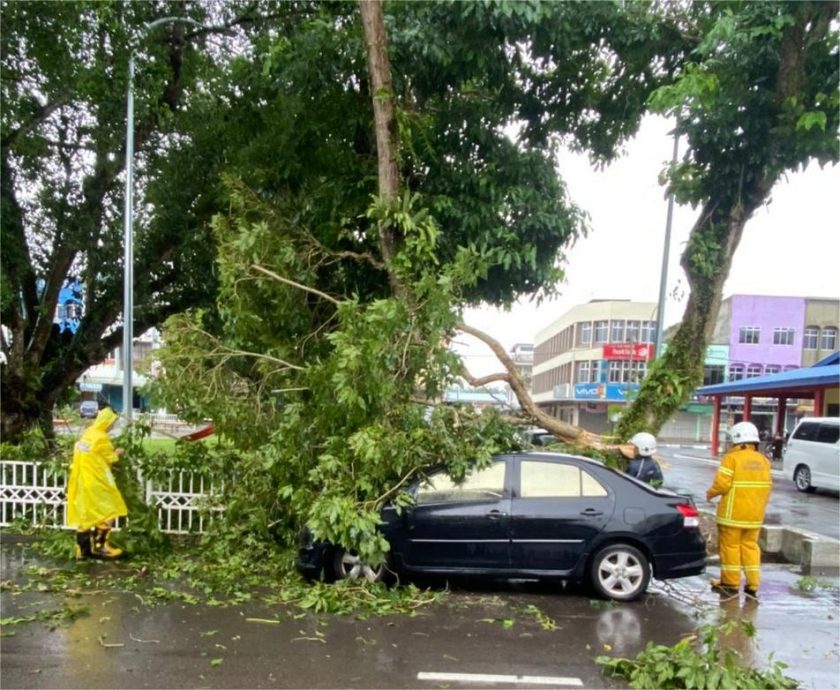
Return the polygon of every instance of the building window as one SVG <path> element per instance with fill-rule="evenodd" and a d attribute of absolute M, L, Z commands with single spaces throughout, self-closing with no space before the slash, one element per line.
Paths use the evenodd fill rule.
<path fill-rule="evenodd" d="M 725 371 L 724 365 L 704 365 L 703 385 L 713 385 L 721 383 L 724 381 Z"/>
<path fill-rule="evenodd" d="M 746 378 L 753 378 L 761 376 L 763 368 L 761 364 L 751 364 L 747 367 L 746 374 Z"/>
<path fill-rule="evenodd" d="M 774 328 L 773 343 L 776 345 L 794 345 L 794 329 L 786 328 Z"/>
<path fill-rule="evenodd" d="M 642 323 L 641 342 L 650 343 L 654 343 L 656 336 L 656 321 L 646 321 Z"/>
<path fill-rule="evenodd" d="M 836 347 L 838 329 L 833 327 L 827 327 L 822 329 L 821 338 L 821 349 L 833 351 Z"/>
<path fill-rule="evenodd" d="M 780 365 L 766 365 L 764 370 L 766 375 L 770 375 L 780 373 L 781 369 Z"/>
<path fill-rule="evenodd" d="M 620 383 L 622 374 L 622 361 L 610 361 L 609 366 L 608 381 L 611 383 Z"/>
<path fill-rule="evenodd" d="M 731 364 L 729 368 L 729 381 L 736 381 L 740 380 L 744 378 L 744 366 L 741 364 Z"/>
<path fill-rule="evenodd" d="M 595 335 L 594 344 L 602 344 L 608 342 L 609 325 L 609 321 L 595 321 L 594 337 Z"/>
<path fill-rule="evenodd" d="M 591 377 L 590 382 L 595 383 L 600 382 L 600 370 L 601 360 L 593 360 L 591 363 Z"/>
<path fill-rule="evenodd" d="M 628 361 L 624 361 L 622 369 L 622 382 L 634 384 L 640 383 L 646 374 L 647 362 Z"/>
<path fill-rule="evenodd" d="M 611 332 L 610 341 L 613 343 L 621 343 L 625 342 L 625 320 L 613 320 L 611 323 Z"/>
<path fill-rule="evenodd" d="M 818 342 L 820 329 L 814 326 L 809 326 L 805 328 L 803 338 L 803 349 L 808 350 L 816 350 L 818 346 Z"/>
<path fill-rule="evenodd" d="M 752 326 L 741 327 L 739 333 L 739 343 L 744 344 L 758 344 L 760 337 L 760 327 Z"/>
<path fill-rule="evenodd" d="M 626 328 L 626 342 L 632 343 L 636 343 L 640 342 L 640 333 L 641 321 L 627 321 Z"/>
<path fill-rule="evenodd" d="M 590 361 L 581 361 L 577 363 L 577 368 L 576 383 L 590 383 Z"/>
<path fill-rule="evenodd" d="M 578 324 L 578 334 L 579 332 L 578 343 L 580 345 L 590 345 L 592 338 L 592 326 L 591 322 L 582 322 Z"/>

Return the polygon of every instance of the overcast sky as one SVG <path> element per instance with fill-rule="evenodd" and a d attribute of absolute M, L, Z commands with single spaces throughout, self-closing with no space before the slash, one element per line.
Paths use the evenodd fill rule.
<path fill-rule="evenodd" d="M 495 336 L 508 349 L 516 342 L 532 342 L 536 333 L 575 305 L 594 299 L 627 299 L 657 303 L 666 223 L 667 201 L 657 179 L 672 153 L 673 141 L 669 136 L 669 122 L 659 116 L 646 119 L 637 137 L 628 144 L 625 155 L 603 171 L 594 170 L 585 156 L 564 152 L 557 164 L 572 199 L 590 214 L 591 233 L 567 252 L 566 281 L 560 286 L 561 296 L 537 306 L 526 302 L 507 312 L 488 308 L 468 310 L 464 321 Z M 745 294 L 840 297 L 840 252 L 838 248 L 840 209 L 840 165 L 821 169 L 814 163 L 806 170 L 789 176 L 774 188 L 770 203 L 755 213 L 746 225 L 723 295 Z M 681 320 L 687 296 L 687 284 L 678 262 L 697 212 L 691 208 L 676 206 L 673 220 L 665 313 L 665 327 Z M 468 368 L 477 375 L 501 370 L 492 353 L 467 335 L 458 337 L 458 350 L 465 354 Z"/>

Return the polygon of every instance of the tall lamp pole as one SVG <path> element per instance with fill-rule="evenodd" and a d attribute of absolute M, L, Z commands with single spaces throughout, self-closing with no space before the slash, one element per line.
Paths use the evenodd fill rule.
<path fill-rule="evenodd" d="M 131 424 L 133 416 L 133 317 L 134 313 L 133 296 L 133 193 L 134 134 L 134 98 L 133 85 L 135 69 L 135 51 L 132 47 L 129 58 L 128 71 L 126 131 L 125 182 L 124 227 L 124 269 L 123 328 L 123 388 L 122 392 L 123 406 L 122 412 L 127 422 Z M 143 26 L 142 34 L 164 24 L 183 23 L 205 28 L 203 24 L 190 18 L 170 16 L 158 19 Z"/>
<path fill-rule="evenodd" d="M 659 298 L 657 312 L 656 353 L 656 357 L 661 356 L 663 349 L 664 311 L 665 305 L 668 267 L 674 203 L 674 195 L 671 191 L 668 199 L 665 236 L 660 281 Z M 677 163 L 678 155 L 679 135 L 675 130 L 672 160 L 672 166 Z"/>

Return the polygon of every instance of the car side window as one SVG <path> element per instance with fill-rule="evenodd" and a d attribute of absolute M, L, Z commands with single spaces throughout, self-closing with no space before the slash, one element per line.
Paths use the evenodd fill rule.
<path fill-rule="evenodd" d="M 439 473 L 431 476 L 418 487 L 416 501 L 417 505 L 445 502 L 476 502 L 503 498 L 506 462 L 495 462 L 490 466 L 481 470 L 470 472 L 463 482 L 457 484 L 445 473 Z"/>
<path fill-rule="evenodd" d="M 796 430 L 793 436 L 794 439 L 799 440 L 806 440 L 811 441 L 815 440 L 817 434 L 818 426 L 817 424 L 809 423 L 802 423 Z"/>
<path fill-rule="evenodd" d="M 837 442 L 840 437 L 840 426 L 834 425 L 820 425 L 819 430 L 816 436 L 816 441 L 822 443 L 833 444 Z"/>
<path fill-rule="evenodd" d="M 607 491 L 593 476 L 575 466 L 563 463 L 559 463 L 524 460 L 520 463 L 520 498 L 545 498 L 593 496 L 607 496 Z"/>

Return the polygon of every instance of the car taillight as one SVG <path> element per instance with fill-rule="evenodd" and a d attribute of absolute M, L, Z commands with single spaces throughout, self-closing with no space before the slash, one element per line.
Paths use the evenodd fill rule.
<path fill-rule="evenodd" d="M 683 514 L 683 527 L 688 528 L 698 528 L 700 524 L 699 521 L 699 512 L 693 505 L 685 504 L 679 504 L 675 507 Z"/>

